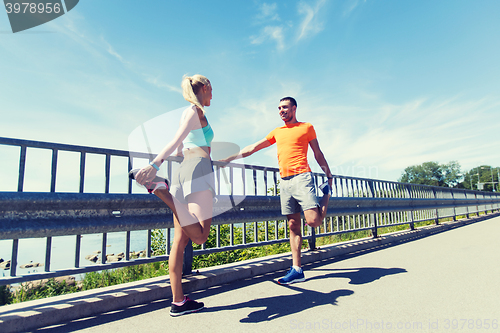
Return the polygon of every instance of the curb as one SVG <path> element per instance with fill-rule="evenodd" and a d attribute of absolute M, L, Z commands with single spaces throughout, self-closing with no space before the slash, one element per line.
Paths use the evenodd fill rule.
<path fill-rule="evenodd" d="M 170 286 L 166 277 L 159 277 L 150 279 L 97 289 L 43 299 L 8 305 L 0 307 L 0 332 L 23 332 L 38 328 L 62 323 L 128 307 L 168 298 L 172 296 Z M 323 260 L 350 254 L 362 253 L 369 250 L 375 250 L 396 245 L 495 217 L 500 216 L 500 213 L 496 213 L 458 221 L 423 227 L 410 231 L 406 231 L 384 234 L 377 238 L 366 238 L 324 246 L 316 250 L 302 252 L 302 264 L 309 264 Z M 186 293 L 261 275 L 272 272 L 289 269 L 290 263 L 290 253 L 286 253 L 267 257 L 202 269 L 197 274 L 183 278 L 183 288 Z"/>

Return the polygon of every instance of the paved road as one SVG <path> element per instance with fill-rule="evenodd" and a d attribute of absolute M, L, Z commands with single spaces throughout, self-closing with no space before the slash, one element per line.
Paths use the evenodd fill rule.
<path fill-rule="evenodd" d="M 500 241 L 500 218 L 497 217 L 410 242 L 365 253 L 326 260 L 306 266 L 307 281 L 286 287 L 274 283 L 284 272 L 270 274 L 190 294 L 192 298 L 204 301 L 207 307 L 201 312 L 174 318 L 169 316 L 169 299 L 134 307 L 39 330 L 41 332 L 175 332 L 417 332 L 500 332 Z"/>

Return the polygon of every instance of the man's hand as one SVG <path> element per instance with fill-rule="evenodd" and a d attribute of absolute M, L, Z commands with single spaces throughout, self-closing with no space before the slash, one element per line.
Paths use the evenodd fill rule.
<path fill-rule="evenodd" d="M 221 167 L 225 167 L 231 162 L 227 159 L 221 159 L 217 161 L 223 164 Z"/>

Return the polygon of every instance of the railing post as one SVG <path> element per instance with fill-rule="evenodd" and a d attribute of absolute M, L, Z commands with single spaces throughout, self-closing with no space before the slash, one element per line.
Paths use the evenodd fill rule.
<path fill-rule="evenodd" d="M 453 221 L 457 221 L 457 217 L 456 208 L 454 205 L 453 210 Z M 450 189 L 452 199 L 454 200 L 454 194 L 453 189 Z"/>
<path fill-rule="evenodd" d="M 246 233 L 246 223 L 243 223 L 242 226 L 242 244 L 247 244 L 246 237 L 247 236 Z"/>
<path fill-rule="evenodd" d="M 51 181 L 50 192 L 55 192 L 56 186 L 56 179 L 57 167 L 58 151 L 57 149 L 53 149 L 52 152 L 52 156 L 51 175 Z"/>
<path fill-rule="evenodd" d="M 80 159 L 80 176 L 79 189 L 79 193 L 83 193 L 84 191 L 85 170 L 86 158 L 86 154 L 85 152 L 81 152 Z M 131 184 L 131 179 L 129 179 L 129 183 Z M 131 169 L 131 165 L 130 168 L 128 169 Z M 131 193 L 131 189 L 130 192 L 128 193 Z"/>
<path fill-rule="evenodd" d="M 128 230 L 126 232 L 125 250 L 125 260 L 130 260 L 130 248 L 131 236 L 131 232 L 132 231 Z"/>
<path fill-rule="evenodd" d="M 106 154 L 105 159 L 105 193 L 109 193 L 110 189 L 110 174 L 111 162 L 111 158 L 110 154 Z"/>
<path fill-rule="evenodd" d="M 476 214 L 479 218 L 480 213 L 479 215 L 479 205 L 476 205 Z M 474 192 L 474 197 L 477 201 L 478 198 L 477 197 L 477 192 Z"/>
<path fill-rule="evenodd" d="M 192 242 L 190 239 L 184 251 L 183 264 L 183 272 L 182 270 L 183 275 L 190 275 L 192 272 L 193 252 L 193 247 Z"/>
<path fill-rule="evenodd" d="M 310 229 L 310 237 L 308 238 L 309 250 L 316 250 L 316 235 L 315 228 L 313 227 L 309 227 L 308 225 L 308 229 Z"/>
<path fill-rule="evenodd" d="M 15 278 L 16 274 L 18 260 L 19 240 L 20 239 L 13 239 L 12 248 L 12 255 L 11 259 L 10 276 Z"/>
<path fill-rule="evenodd" d="M 437 207 L 435 210 L 435 225 L 439 225 L 439 211 Z M 433 188 L 432 187 L 433 196 L 434 194 L 434 199 L 437 199 L 437 193 L 435 189 Z"/>
<path fill-rule="evenodd" d="M 24 184 L 25 171 L 26 161 L 26 155 L 27 147 L 25 146 L 21 146 L 20 155 L 19 169 L 18 186 L 18 192 L 23 192 Z"/>
<path fill-rule="evenodd" d="M 76 235 L 76 239 L 75 254 L 75 268 L 81 267 L 80 266 L 80 262 L 81 248 L 81 235 Z M 128 258 L 127 259 L 128 261 Z"/>
<path fill-rule="evenodd" d="M 52 237 L 47 237 L 46 240 L 46 246 L 45 265 L 45 272 L 50 272 L 51 253 L 52 245 Z"/>
<path fill-rule="evenodd" d="M 372 234 L 373 238 L 377 238 L 378 236 L 377 217 L 375 214 L 370 214 L 370 219 L 372 227 Z M 373 181 L 369 181 L 368 184 L 370 189 L 372 193 L 372 197 L 375 198 L 376 196 Z"/>
<path fill-rule="evenodd" d="M 257 195 L 257 170 L 255 169 L 253 169 L 253 174 L 254 190 L 254 195 Z"/>
<path fill-rule="evenodd" d="M 409 224 L 410 230 L 415 230 L 414 223 L 414 219 L 413 210 L 410 210 L 409 213 L 410 222 Z M 412 199 L 413 199 L 413 197 L 410 185 L 406 185 L 406 189 L 408 192 L 409 198 Z"/>
<path fill-rule="evenodd" d="M 469 206 L 466 206 L 467 213 L 466 214 L 467 219 L 471 219 L 470 218 Z M 467 190 L 464 190 L 465 198 L 466 199 L 468 199 Z"/>
<path fill-rule="evenodd" d="M 106 253 L 107 241 L 107 233 L 102 233 L 102 239 L 101 256 L 101 264 L 105 264 L 107 259 Z"/>

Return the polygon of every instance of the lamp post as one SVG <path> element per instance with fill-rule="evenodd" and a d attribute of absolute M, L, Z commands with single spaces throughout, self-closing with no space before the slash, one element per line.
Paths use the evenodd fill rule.
<path fill-rule="evenodd" d="M 498 167 L 497 170 L 497 191 L 500 190 L 500 170 Z"/>
<path fill-rule="evenodd" d="M 479 172 L 479 168 L 478 166 L 477 171 L 478 181 L 477 190 L 479 190 L 480 178 Z"/>
<path fill-rule="evenodd" d="M 495 192 L 494 185 L 493 174 L 491 166 L 489 166 L 491 174 L 492 184 L 492 192 Z M 481 169 L 485 169 L 485 167 L 481 167 Z"/>

